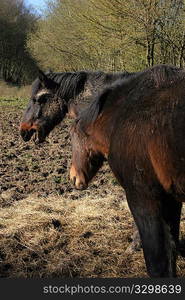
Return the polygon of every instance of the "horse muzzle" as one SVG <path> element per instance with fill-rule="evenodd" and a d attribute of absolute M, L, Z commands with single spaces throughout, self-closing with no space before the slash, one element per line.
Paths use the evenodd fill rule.
<path fill-rule="evenodd" d="M 29 141 L 34 134 L 36 134 L 36 132 L 39 132 L 39 128 L 37 124 L 33 123 L 21 123 L 20 126 L 20 133 L 22 138 L 25 142 Z"/>
<path fill-rule="evenodd" d="M 75 188 L 79 190 L 83 190 L 87 188 L 88 186 L 88 184 L 87 184 L 83 175 L 78 175 L 76 171 L 73 166 L 72 166 L 70 170 L 70 179 L 71 183 Z"/>
<path fill-rule="evenodd" d="M 81 182 L 77 177 L 73 177 L 72 179 L 71 177 L 71 182 L 75 188 L 79 190 L 83 190 L 87 188 L 88 186 L 85 182 Z"/>

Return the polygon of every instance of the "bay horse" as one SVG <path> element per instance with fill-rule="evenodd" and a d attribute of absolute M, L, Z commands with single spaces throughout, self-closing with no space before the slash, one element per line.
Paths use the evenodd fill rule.
<path fill-rule="evenodd" d="M 67 72 L 53 73 L 55 72 L 44 73 L 39 69 L 39 75 L 33 83 L 32 86 L 31 98 L 25 111 L 20 126 L 20 133 L 24 141 L 29 141 L 33 135 L 37 143 L 42 143 L 56 125 L 58 125 L 64 118 L 68 114 L 74 118 L 79 109 L 78 105 L 83 109 L 91 100 L 93 94 L 104 87 L 104 86 L 113 82 L 118 79 L 130 77 L 132 73 L 125 72 L 111 73 L 107 73 L 100 71 L 93 72 L 89 71 Z"/>
<path fill-rule="evenodd" d="M 106 158 L 115 176 L 125 191 L 128 204 L 140 234 L 147 271 L 150 277 L 176 277 L 176 261 L 179 238 L 179 229 L 182 204 L 185 200 L 185 78 L 185 70 L 176 67 L 165 65 L 158 65 L 133 75 L 126 80 L 121 80 L 106 88 L 91 103 L 88 108 L 80 113 L 71 128 L 72 154 L 72 160 L 70 172 L 70 179 L 77 189 L 84 189 L 100 168 Z"/>
<path fill-rule="evenodd" d="M 119 79 L 126 79 L 136 73 L 126 72 L 128 71 L 113 73 L 106 73 L 102 71 L 88 71 L 66 72 L 51 72 L 44 73 L 39 69 L 39 75 L 32 84 L 31 96 L 28 104 L 23 116 L 20 126 L 20 134 L 25 142 L 29 141 L 33 136 L 36 143 L 42 143 L 53 129 L 67 116 L 73 118 L 91 102 L 95 93 Z M 134 233 L 135 238 L 134 238 L 128 251 L 133 251 L 140 248 L 139 235 Z"/>

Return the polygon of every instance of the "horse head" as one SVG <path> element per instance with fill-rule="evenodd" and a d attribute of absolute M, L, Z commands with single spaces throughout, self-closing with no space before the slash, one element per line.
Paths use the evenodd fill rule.
<path fill-rule="evenodd" d="M 72 161 L 70 171 L 70 179 L 72 184 L 78 189 L 83 189 L 87 188 L 90 181 L 96 174 L 103 164 L 105 159 L 101 152 L 96 148 L 96 143 L 90 138 L 86 132 L 81 130 L 80 125 L 81 125 L 79 120 L 76 120 L 73 125 L 70 132 L 71 136 L 72 150 Z"/>
<path fill-rule="evenodd" d="M 63 99 L 59 99 L 58 92 L 59 88 L 59 84 L 52 79 L 41 71 L 39 71 L 39 77 L 33 82 L 32 86 L 32 90 L 31 97 L 29 101 L 28 105 L 23 115 L 22 121 L 20 125 L 20 133 L 24 141 L 29 141 L 34 134 L 35 136 L 35 140 L 39 143 L 44 141 L 46 137 L 50 132 L 64 117 L 67 112 L 67 105 Z"/>

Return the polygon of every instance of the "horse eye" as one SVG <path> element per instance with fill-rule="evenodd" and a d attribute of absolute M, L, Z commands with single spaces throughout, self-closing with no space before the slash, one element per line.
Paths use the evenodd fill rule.
<path fill-rule="evenodd" d="M 43 104 L 46 103 L 47 99 L 48 98 L 44 95 L 40 97 L 39 97 L 37 101 L 38 101 L 39 104 Z"/>

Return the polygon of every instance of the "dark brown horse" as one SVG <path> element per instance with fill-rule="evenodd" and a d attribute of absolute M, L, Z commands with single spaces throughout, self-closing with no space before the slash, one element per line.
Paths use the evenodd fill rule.
<path fill-rule="evenodd" d="M 121 79 L 125 79 L 134 74 L 134 73 L 123 72 L 113 73 L 82 71 L 77 72 L 49 73 L 45 74 L 41 71 L 39 71 L 39 77 L 33 82 L 31 98 L 25 111 L 23 117 L 23 119 L 20 125 L 20 132 L 24 141 L 29 141 L 33 135 L 36 142 L 43 142 L 48 134 L 54 129 L 54 127 L 62 121 L 66 115 L 75 118 L 77 113 L 90 103 L 93 98 L 93 95 L 104 87 L 111 84 L 117 80 Z M 137 237 L 133 242 L 130 247 L 133 250 L 137 249 L 140 245 Z"/>
<path fill-rule="evenodd" d="M 118 79 L 125 78 L 132 75 L 132 73 L 125 72 L 119 73 L 105 73 L 100 71 L 98 72 L 82 71 L 76 72 L 50 73 L 46 74 L 39 70 L 39 76 L 32 85 L 32 91 L 31 98 L 25 111 L 20 126 L 20 132 L 24 141 L 29 141 L 34 134 L 36 142 L 43 142 L 48 134 L 52 131 L 55 126 L 61 122 L 67 113 L 72 114 L 76 113 L 77 108 L 76 103 L 83 107 L 89 103 L 92 97 L 92 94 Z"/>
<path fill-rule="evenodd" d="M 72 163 L 70 173 L 71 182 L 79 189 L 86 188 L 88 184 L 102 165 L 105 158 L 107 158 L 112 171 L 125 190 L 128 204 L 140 233 L 148 275 L 152 277 L 176 277 L 176 254 L 179 241 L 179 230 L 182 201 L 185 201 L 185 79 L 185 71 L 172 66 L 160 65 L 134 75 L 127 80 L 121 81 L 105 89 L 77 119 L 71 129 L 72 147 Z"/>

